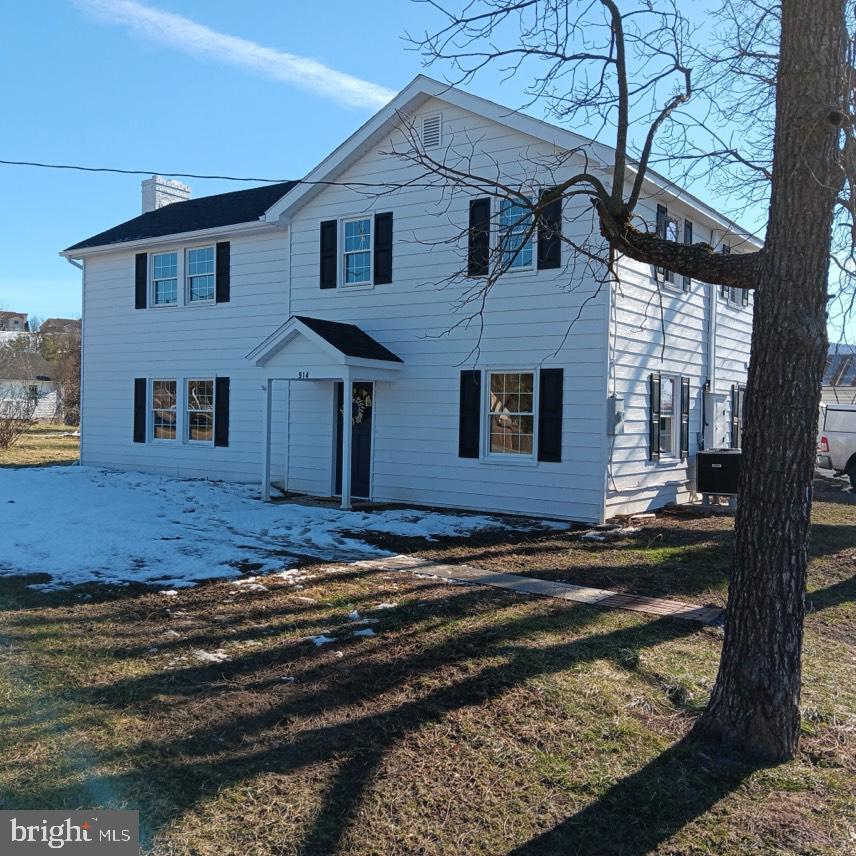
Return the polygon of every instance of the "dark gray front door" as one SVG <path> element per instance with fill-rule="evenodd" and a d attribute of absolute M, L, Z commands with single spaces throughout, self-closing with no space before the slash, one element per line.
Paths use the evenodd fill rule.
<path fill-rule="evenodd" d="M 353 393 L 350 414 L 352 421 L 351 467 L 351 496 L 358 498 L 369 498 L 370 492 L 372 419 L 373 405 L 373 383 L 353 383 Z M 342 446 L 341 442 L 342 430 L 344 387 L 343 383 L 337 383 L 336 493 L 341 495 L 342 467 Z"/>

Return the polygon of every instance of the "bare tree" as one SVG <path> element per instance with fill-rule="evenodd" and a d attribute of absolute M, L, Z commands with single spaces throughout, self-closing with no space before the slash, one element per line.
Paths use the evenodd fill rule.
<path fill-rule="evenodd" d="M 508 76 L 527 77 L 529 103 L 542 102 L 556 120 L 591 129 L 595 141 L 566 154 L 562 166 L 574 162 L 572 174 L 547 186 L 501 178 L 498 170 L 474 171 L 472 152 L 426 153 L 413 132 L 395 154 L 418 164 L 429 181 L 453 193 L 490 192 L 514 205 L 516 239 L 479 260 L 479 282 L 467 286 L 458 301 L 467 322 L 478 316 L 488 293 L 557 198 L 589 200 L 596 233 L 562 240 L 571 248 L 575 264 L 597 271 L 598 283 L 609 281 L 621 256 L 709 283 L 755 291 L 755 320 L 746 401 L 747 418 L 725 639 L 716 685 L 695 731 L 740 743 L 756 754 L 777 760 L 792 757 L 797 750 L 806 559 L 818 405 L 827 346 L 826 317 L 831 258 L 843 280 L 854 268 L 853 252 L 856 161 L 852 104 L 852 8 L 843 0 L 818 0 L 809 11 L 797 0 L 724 0 L 715 51 L 695 43 L 696 31 L 672 0 L 619 4 L 610 0 L 470 0 L 459 13 L 427 0 L 444 18 L 438 30 L 413 39 L 430 62 L 443 62 L 454 70 L 454 83 L 466 82 L 487 66 L 500 65 Z M 638 214 L 645 183 L 654 162 L 665 162 L 685 178 L 702 168 L 723 186 L 740 187 L 745 205 L 767 203 L 764 247 L 726 255 L 707 243 L 684 244 L 661 228 L 650 228 Z M 750 130 L 725 136 L 721 119 L 729 108 Z M 596 146 L 609 136 L 611 162 L 605 167 Z M 471 233 L 487 226 L 470 224 Z"/>
<path fill-rule="evenodd" d="M 78 425 L 80 420 L 81 343 L 81 336 L 79 330 L 42 335 L 41 351 L 43 355 L 53 363 L 54 367 L 53 377 L 55 382 L 58 398 L 58 413 L 62 415 L 63 424 L 73 426 Z"/>

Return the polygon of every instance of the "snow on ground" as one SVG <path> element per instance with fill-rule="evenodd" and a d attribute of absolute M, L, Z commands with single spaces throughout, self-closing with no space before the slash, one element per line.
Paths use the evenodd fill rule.
<path fill-rule="evenodd" d="M 48 589 L 89 582 L 114 583 L 141 582 L 158 584 L 172 591 L 208 578 L 240 576 L 242 567 L 259 575 L 288 568 L 302 558 L 345 562 L 386 555 L 383 550 L 343 533 L 364 531 L 414 537 L 463 536 L 479 530 L 510 526 L 509 521 L 482 515 L 446 514 L 416 509 L 342 512 L 334 508 L 262 503 L 255 487 L 76 466 L 0 470 L 0 577 L 39 573 L 51 575 L 51 582 L 35 586 Z M 520 528 L 531 528 L 538 523 L 520 521 Z M 300 576 L 291 568 L 283 576 Z M 544 523 L 552 527 L 564 528 L 564 524 Z"/>

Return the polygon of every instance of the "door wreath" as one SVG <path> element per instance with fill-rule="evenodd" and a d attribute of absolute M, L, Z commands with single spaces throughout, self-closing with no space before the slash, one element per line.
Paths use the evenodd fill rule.
<path fill-rule="evenodd" d="M 354 390 L 352 401 L 352 424 L 357 425 L 361 424 L 365 418 L 366 412 L 372 405 L 371 397 L 366 389 L 358 388 Z"/>

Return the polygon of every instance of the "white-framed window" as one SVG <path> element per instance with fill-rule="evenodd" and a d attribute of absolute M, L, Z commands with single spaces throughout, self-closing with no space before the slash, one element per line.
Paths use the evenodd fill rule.
<path fill-rule="evenodd" d="M 370 285 L 372 281 L 372 215 L 343 220 L 343 284 L 347 286 L 352 285 Z"/>
<path fill-rule="evenodd" d="M 535 373 L 531 371 L 487 371 L 487 391 L 488 399 L 486 432 L 487 440 L 485 447 L 489 456 L 507 455 L 521 457 L 533 457 L 535 450 Z"/>
<path fill-rule="evenodd" d="M 186 249 L 185 256 L 186 298 L 188 303 L 213 301 L 215 297 L 215 250 L 213 246 Z"/>
<path fill-rule="evenodd" d="M 678 432 L 680 425 L 680 379 L 676 376 L 662 375 L 660 387 L 660 458 L 676 458 L 679 453 L 679 439 Z"/>
<path fill-rule="evenodd" d="M 190 442 L 200 442 L 209 443 L 213 442 L 214 420 L 214 379 L 187 379 L 186 384 L 186 439 Z"/>
<path fill-rule="evenodd" d="M 177 436 L 177 381 L 173 379 L 153 379 L 151 386 L 152 439 L 157 440 L 175 440 Z"/>
<path fill-rule="evenodd" d="M 678 242 L 679 228 L 678 220 L 675 217 L 667 216 L 665 222 L 665 239 L 674 242 Z M 664 268 L 662 271 L 663 284 L 670 289 L 681 290 L 681 284 L 677 282 L 677 278 L 674 272 Z"/>
<path fill-rule="evenodd" d="M 174 305 L 178 303 L 178 252 L 169 252 L 165 253 L 151 254 L 151 282 L 152 302 L 153 306 Z"/>
<path fill-rule="evenodd" d="M 525 205 L 509 199 L 503 199 L 500 206 L 499 223 L 499 238 L 503 267 L 512 270 L 532 268 L 533 262 L 532 217 L 531 209 Z"/>

